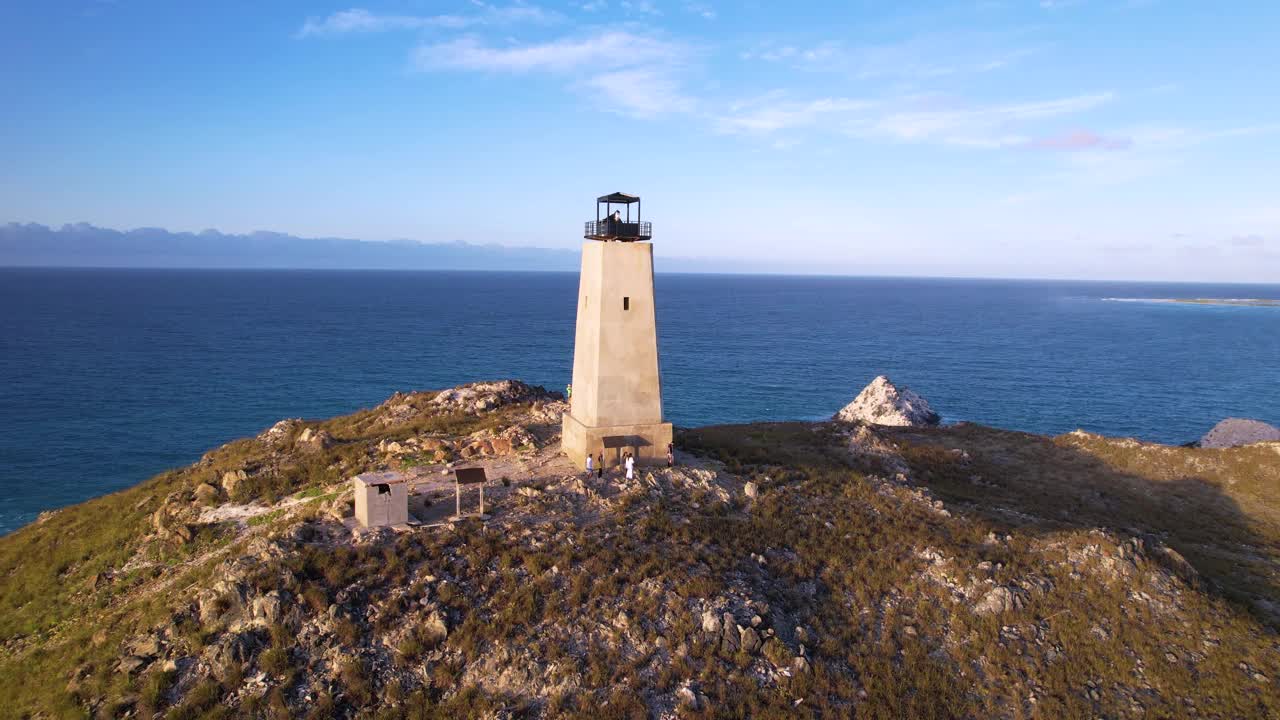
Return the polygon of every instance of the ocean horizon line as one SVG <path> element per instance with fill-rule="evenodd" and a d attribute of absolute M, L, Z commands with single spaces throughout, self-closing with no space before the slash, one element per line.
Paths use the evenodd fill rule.
<path fill-rule="evenodd" d="M 1054 277 L 971 275 L 939 275 L 867 274 L 791 271 L 665 271 L 655 267 L 655 275 L 670 276 L 757 277 L 827 279 L 977 281 L 1004 282 L 1097 284 L 1152 284 L 1175 285 L 1273 287 L 1280 291 L 1280 282 L 1155 279 L 1103 279 L 1066 276 Z M 275 272 L 330 274 L 357 273 L 418 274 L 500 274 L 523 275 L 577 275 L 577 269 L 400 268 L 370 267 L 335 268 L 331 267 L 266 266 L 215 266 L 81 265 L 13 265 L 0 263 L 0 271 L 43 270 L 76 271 L 189 272 L 227 273 L 234 272 L 260 273 Z M 1152 298 L 1102 298 L 1114 301 L 1143 301 Z M 695 260 L 706 263 L 707 258 L 673 258 L 677 260 Z"/>

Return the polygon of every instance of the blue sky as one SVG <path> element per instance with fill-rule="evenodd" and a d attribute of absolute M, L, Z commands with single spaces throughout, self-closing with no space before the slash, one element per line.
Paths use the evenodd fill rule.
<path fill-rule="evenodd" d="M 679 257 L 740 258 L 804 272 L 1280 282 L 1280 42 L 1280 3 L 1147 0 L 973 0 L 955 3 L 638 1 L 522 2 L 215 3 L 53 0 L 4 3 L 0 17 L 0 220 L 239 232 L 270 230 L 301 235 L 576 248 L 596 195 L 618 189 L 643 195 L 662 269 L 677 270 Z"/>

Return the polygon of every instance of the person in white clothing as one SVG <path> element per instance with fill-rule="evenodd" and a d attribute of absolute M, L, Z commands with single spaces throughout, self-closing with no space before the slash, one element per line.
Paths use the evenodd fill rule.
<path fill-rule="evenodd" d="M 627 480 L 632 480 L 634 476 L 634 459 L 632 455 L 628 454 L 625 461 L 626 475 Z"/>
<path fill-rule="evenodd" d="M 589 477 L 593 470 L 593 457 L 589 452 L 586 457 L 586 471 Z"/>

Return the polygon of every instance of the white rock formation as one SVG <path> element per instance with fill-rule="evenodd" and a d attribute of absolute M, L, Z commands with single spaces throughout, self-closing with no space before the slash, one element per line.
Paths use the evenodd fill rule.
<path fill-rule="evenodd" d="M 1225 448 L 1267 441 L 1280 441 L 1280 429 L 1261 421 L 1238 418 L 1228 418 L 1221 421 L 1200 439 L 1198 446 L 1205 448 Z"/>
<path fill-rule="evenodd" d="M 939 424 L 941 418 L 931 408 L 924 398 L 906 388 L 899 389 L 884 375 L 878 377 L 865 387 L 853 401 L 838 412 L 833 419 L 846 422 L 861 422 L 892 426 L 933 426 Z"/>

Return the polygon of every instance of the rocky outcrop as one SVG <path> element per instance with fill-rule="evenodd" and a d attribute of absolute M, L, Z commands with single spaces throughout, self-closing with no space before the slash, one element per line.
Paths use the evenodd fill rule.
<path fill-rule="evenodd" d="M 540 411 L 543 406 L 555 405 L 564 398 L 561 394 L 513 380 L 473 383 L 437 392 L 431 391 L 394 394 L 374 411 L 373 428 L 389 429 L 405 425 L 424 418 L 463 414 L 478 415 L 494 412 L 515 405 L 531 405 L 533 411 Z"/>
<path fill-rule="evenodd" d="M 221 485 L 228 497 L 234 496 L 238 487 L 240 487 L 241 483 L 248 479 L 248 474 L 242 469 L 227 471 L 222 474 Z"/>
<path fill-rule="evenodd" d="M 1198 441 L 1198 446 L 1204 448 L 1226 448 L 1268 441 L 1280 441 L 1280 428 L 1257 420 L 1237 418 L 1228 418 L 1221 421 L 1216 425 Z"/>
<path fill-rule="evenodd" d="M 274 445 L 282 443 L 291 437 L 303 425 L 303 421 L 299 418 L 292 418 L 279 421 L 258 435 L 257 439 L 265 443 Z"/>
<path fill-rule="evenodd" d="M 200 483 L 194 490 L 196 502 L 204 506 L 211 506 L 217 504 L 219 497 L 219 493 L 216 487 L 208 483 Z"/>
<path fill-rule="evenodd" d="M 314 430 L 311 428 L 305 428 L 299 435 L 296 441 L 299 447 L 304 450 L 314 451 L 326 449 L 334 444 L 334 438 L 326 431 L 322 429 Z"/>
<path fill-rule="evenodd" d="M 896 387 L 886 375 L 878 377 L 862 390 L 856 398 L 837 413 L 833 420 L 845 422 L 860 422 L 892 426 L 934 426 L 939 424 L 940 416 L 932 410 L 925 399 L 909 389 Z"/>
<path fill-rule="evenodd" d="M 978 614 L 1003 614 L 1022 609 L 1025 605 L 1024 593 L 1020 589 L 1003 586 L 997 586 L 986 593 L 973 611 Z"/>
<path fill-rule="evenodd" d="M 151 514 L 151 526 L 159 540 L 181 544 L 190 542 L 194 538 L 195 530 L 189 521 L 193 519 L 190 504 L 190 496 L 180 492 L 170 494 L 156 511 Z"/>
<path fill-rule="evenodd" d="M 519 381 L 505 380 L 506 381 L 474 383 L 443 391 L 437 394 L 431 401 L 432 406 L 452 411 L 475 412 L 488 412 L 508 405 L 538 401 L 559 399 L 559 394 L 549 392 L 538 386 L 531 386 Z"/>

